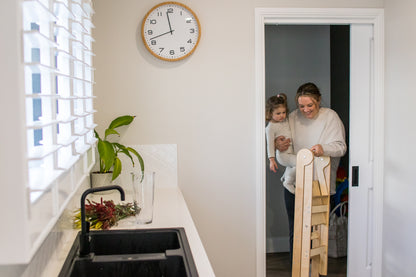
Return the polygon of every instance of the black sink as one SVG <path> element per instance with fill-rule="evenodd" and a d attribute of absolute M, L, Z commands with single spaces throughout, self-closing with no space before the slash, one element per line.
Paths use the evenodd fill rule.
<path fill-rule="evenodd" d="M 98 255 L 130 254 L 149 253 L 163 253 L 167 250 L 174 249 L 180 249 L 182 246 L 180 240 L 184 235 L 183 228 L 181 232 L 177 229 L 148 229 L 146 230 L 125 230 L 103 231 L 98 231 L 90 232 L 91 237 L 90 244 L 90 251 Z"/>
<path fill-rule="evenodd" d="M 85 257 L 79 257 L 79 234 L 75 240 L 70 252 L 59 275 L 61 277 L 68 276 L 86 276 L 90 277 L 97 276 L 103 277 L 108 276 L 123 276 L 127 277 L 132 276 L 155 277 L 168 276 L 175 277 L 198 276 L 186 236 L 185 232 L 183 228 L 173 228 L 169 229 L 150 229 L 126 230 L 90 231 L 90 254 Z"/>

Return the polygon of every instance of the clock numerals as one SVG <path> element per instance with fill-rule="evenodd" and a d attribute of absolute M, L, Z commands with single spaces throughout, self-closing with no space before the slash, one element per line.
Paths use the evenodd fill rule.
<path fill-rule="evenodd" d="M 174 49 L 170 49 L 172 50 L 169 50 L 169 55 L 173 56 L 173 55 L 177 54 L 176 53 Z M 179 52 L 184 53 L 186 50 L 186 48 L 182 46 L 183 47 L 179 47 Z M 160 47 L 159 48 L 159 53 L 162 53 L 165 49 L 166 48 Z"/>
<path fill-rule="evenodd" d="M 175 61 L 183 59 L 192 54 L 198 44 L 200 37 L 200 27 L 198 19 L 191 9 L 180 3 L 176 2 L 167 2 L 155 6 L 155 7 L 150 10 L 144 19 L 142 25 L 142 38 L 146 47 L 152 54 L 158 58 L 169 61 Z"/>
<path fill-rule="evenodd" d="M 174 12 L 173 8 L 169 8 L 166 10 L 166 13 L 165 12 L 159 11 L 157 11 L 156 15 L 159 17 L 164 17 L 166 14 L 167 13 L 174 13 Z"/>

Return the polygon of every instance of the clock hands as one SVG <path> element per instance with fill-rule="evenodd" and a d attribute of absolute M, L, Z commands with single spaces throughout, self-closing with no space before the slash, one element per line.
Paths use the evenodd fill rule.
<path fill-rule="evenodd" d="M 170 33 L 173 34 L 171 33 L 175 30 L 170 30 L 172 31 L 168 31 L 166 32 L 161 34 L 151 38 L 149 39 L 152 40 L 159 37 L 163 36 Z"/>
<path fill-rule="evenodd" d="M 191 9 L 184 5 L 174 2 L 167 2 L 155 5 L 146 15 L 142 22 L 142 39 L 148 51 L 157 58 L 168 61 L 175 61 L 183 59 L 189 56 L 195 50 L 200 38 L 200 25 L 198 19 Z"/>
<path fill-rule="evenodd" d="M 168 22 L 171 35 L 172 35 L 173 31 L 171 25 L 169 16 L 169 12 L 166 12 Z"/>
<path fill-rule="evenodd" d="M 172 30 L 172 29 L 169 16 L 169 11 L 166 12 L 166 13 L 169 26 L 169 31 L 166 32 L 151 38 L 149 39 L 152 40 L 159 37 L 163 36 L 170 33 L 172 35 L 174 30 Z"/>

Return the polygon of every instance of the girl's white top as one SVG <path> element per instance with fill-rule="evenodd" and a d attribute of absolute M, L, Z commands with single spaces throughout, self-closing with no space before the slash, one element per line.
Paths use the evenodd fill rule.
<path fill-rule="evenodd" d="M 289 123 L 287 119 L 286 119 L 282 122 L 274 122 L 270 121 L 266 127 L 266 134 L 267 148 L 268 158 L 275 157 L 276 155 L 275 145 L 274 143 L 275 139 L 279 136 L 283 136 L 287 138 L 291 138 L 291 133 Z"/>

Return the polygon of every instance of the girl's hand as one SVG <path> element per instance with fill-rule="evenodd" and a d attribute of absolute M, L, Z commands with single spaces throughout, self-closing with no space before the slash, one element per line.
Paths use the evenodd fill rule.
<path fill-rule="evenodd" d="M 270 170 L 274 172 L 275 173 L 277 172 L 278 166 L 274 158 L 271 158 L 269 159 L 270 163 Z"/>
<path fill-rule="evenodd" d="M 289 148 L 291 140 L 288 137 L 287 139 L 283 136 L 278 136 L 275 140 L 275 145 L 276 149 L 277 149 L 281 152 L 285 151 Z"/>
<path fill-rule="evenodd" d="M 318 144 L 316 145 L 310 148 L 312 149 L 309 149 L 315 154 L 313 155 L 318 157 L 323 155 L 324 153 L 322 145 Z"/>

